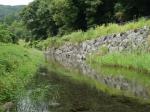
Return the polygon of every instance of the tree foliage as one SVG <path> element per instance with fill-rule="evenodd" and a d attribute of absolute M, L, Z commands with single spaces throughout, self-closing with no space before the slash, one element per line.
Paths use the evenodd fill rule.
<path fill-rule="evenodd" d="M 14 20 L 13 22 L 12 20 L 10 24 L 9 21 L 4 21 L 0 23 L 0 42 L 7 43 L 17 43 L 19 39 L 23 39 L 27 41 L 29 41 L 33 38 L 31 38 L 32 36 L 30 31 L 28 30 L 27 29 L 23 22 L 20 20 Z M 9 17 L 8 20 L 10 20 Z"/>
<path fill-rule="evenodd" d="M 20 19 L 20 18 L 19 14 L 21 10 L 22 10 L 24 6 L 6 6 L 0 5 L 0 38 L 0 42 L 9 43 L 18 43 L 16 42 L 20 39 L 23 39 L 30 40 L 32 35 L 31 34 L 29 30 L 27 30 L 26 26 L 24 24 Z M 1 9 L 2 9 L 4 10 L 1 11 Z"/>
<path fill-rule="evenodd" d="M 13 17 L 17 18 L 19 16 L 17 16 L 20 11 L 25 7 L 21 5 L 16 6 L 2 5 L 0 5 L 0 21 L 4 19 L 5 19 L 6 16 L 11 15 L 11 17 Z"/>
<path fill-rule="evenodd" d="M 0 42 L 9 43 L 9 42 L 13 42 L 13 35 L 8 29 L 5 25 L 1 24 L 0 25 Z"/>
<path fill-rule="evenodd" d="M 95 25 L 105 24 L 111 22 L 121 22 L 134 19 L 143 16 L 147 16 L 150 14 L 150 10 L 149 5 L 150 5 L 150 1 L 146 0 L 94 0 L 36 0 L 33 2 L 24 9 L 21 14 L 22 18 L 22 19 L 27 26 L 27 28 L 32 31 L 31 32 L 34 37 L 33 39 L 44 39 L 48 37 L 49 36 L 61 35 L 69 33 L 73 31 L 80 30 L 86 31 L 89 28 L 97 26 Z"/>

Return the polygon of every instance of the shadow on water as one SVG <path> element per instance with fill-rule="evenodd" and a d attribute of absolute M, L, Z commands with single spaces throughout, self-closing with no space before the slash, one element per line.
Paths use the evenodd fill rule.
<path fill-rule="evenodd" d="M 90 80 L 86 80 L 86 78 L 75 76 L 76 77 L 69 76 L 75 74 L 76 75 L 74 71 L 68 72 L 63 66 L 62 68 L 56 64 L 52 64 L 51 63 L 49 71 L 48 69 L 43 67 L 39 69 L 38 73 L 36 75 L 33 79 L 31 83 L 27 86 L 27 91 L 20 93 L 20 96 L 17 105 L 17 112 L 149 112 L 150 108 L 150 105 L 145 103 L 141 104 L 136 100 L 134 100 L 128 97 L 122 96 L 113 96 L 106 93 L 102 91 L 97 89 L 92 83 L 89 83 Z M 70 75 L 65 75 L 68 74 Z"/>

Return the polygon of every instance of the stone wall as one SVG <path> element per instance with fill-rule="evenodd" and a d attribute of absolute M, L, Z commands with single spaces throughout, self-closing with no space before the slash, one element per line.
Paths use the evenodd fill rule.
<path fill-rule="evenodd" d="M 144 27 L 144 28 L 133 30 L 122 33 L 110 35 L 91 40 L 88 40 L 79 44 L 66 43 L 66 44 L 58 48 L 50 48 L 46 53 L 45 58 L 48 59 L 53 58 L 51 59 L 55 60 L 66 68 L 70 69 L 68 70 L 74 69 L 77 71 L 81 72 L 84 75 L 98 81 L 103 84 L 107 85 L 108 87 L 115 88 L 120 90 L 129 92 L 133 94 L 134 96 L 141 97 L 148 99 L 150 98 L 150 94 L 146 87 L 143 86 L 139 84 L 133 80 L 130 81 L 128 80 L 121 74 L 117 77 L 108 76 L 101 73 L 98 73 L 82 60 L 84 60 L 86 59 L 86 55 L 91 54 L 100 50 L 99 48 L 104 46 L 107 47 L 109 53 L 110 52 L 118 52 L 135 50 L 139 49 L 142 47 L 148 47 L 148 37 L 150 28 L 148 27 Z"/>
<path fill-rule="evenodd" d="M 132 30 L 125 32 L 117 34 L 114 34 L 97 38 L 98 39 L 88 40 L 83 42 L 79 44 L 66 43 L 66 44 L 58 48 L 52 48 L 48 49 L 47 54 L 52 55 L 57 59 L 58 58 L 69 59 L 78 61 L 85 60 L 87 54 L 90 54 L 99 50 L 101 49 L 99 48 L 105 46 L 108 50 L 108 52 L 118 52 L 127 51 L 136 50 L 145 47 L 149 46 L 148 45 L 147 39 L 148 37 L 150 28 L 145 26 L 145 27 L 140 29 Z"/>

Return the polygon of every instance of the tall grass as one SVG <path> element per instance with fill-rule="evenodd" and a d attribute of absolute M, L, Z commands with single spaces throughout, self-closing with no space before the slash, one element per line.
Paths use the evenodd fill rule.
<path fill-rule="evenodd" d="M 12 101 L 16 99 L 16 94 L 17 96 L 18 92 L 22 91 L 22 90 L 36 71 L 38 67 L 38 65 L 44 62 L 42 53 L 34 49 L 27 49 L 17 45 L 7 44 L 1 44 L 0 42 L 0 103 L 6 102 L 8 101 Z"/>
<path fill-rule="evenodd" d="M 39 42 L 39 46 L 44 46 L 45 48 L 48 47 L 57 47 L 64 44 L 65 42 L 78 43 L 82 42 L 86 40 L 89 40 L 97 38 L 103 36 L 110 35 L 110 34 L 123 32 L 134 29 L 140 28 L 146 26 L 150 26 L 150 20 L 147 20 L 143 18 L 141 19 L 138 20 L 140 21 L 128 23 L 124 25 L 120 25 L 112 23 L 108 24 L 109 25 L 104 25 L 98 26 L 94 28 L 89 29 L 87 32 L 80 31 L 80 30 L 76 32 L 74 32 L 68 35 L 65 35 L 61 37 L 50 37 L 46 40 L 40 43 Z"/>
<path fill-rule="evenodd" d="M 94 64 L 98 64 L 104 66 L 119 67 L 130 69 L 133 69 L 137 71 L 143 72 L 150 73 L 150 54 L 148 53 L 140 53 L 142 54 L 134 53 L 109 53 L 103 56 L 99 56 L 95 55 L 94 56 L 90 56 L 88 60 L 90 62 L 88 63 Z"/>

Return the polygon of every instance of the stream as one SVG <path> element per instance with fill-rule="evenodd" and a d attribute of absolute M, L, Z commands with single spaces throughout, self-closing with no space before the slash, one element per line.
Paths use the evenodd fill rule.
<path fill-rule="evenodd" d="M 51 61 L 51 59 L 48 59 L 48 68 L 44 67 L 40 67 L 36 74 L 31 81 L 27 86 L 26 90 L 20 93 L 19 95 L 15 112 L 150 112 L 150 102 L 149 104 L 150 96 L 150 86 L 149 84 L 150 76 L 144 75 L 142 78 L 138 79 L 138 75 L 142 74 L 131 71 L 123 70 L 115 70 L 111 68 L 98 68 L 93 69 L 84 63 L 79 63 L 70 61 L 67 62 L 62 60 L 58 62 L 56 61 Z"/>

